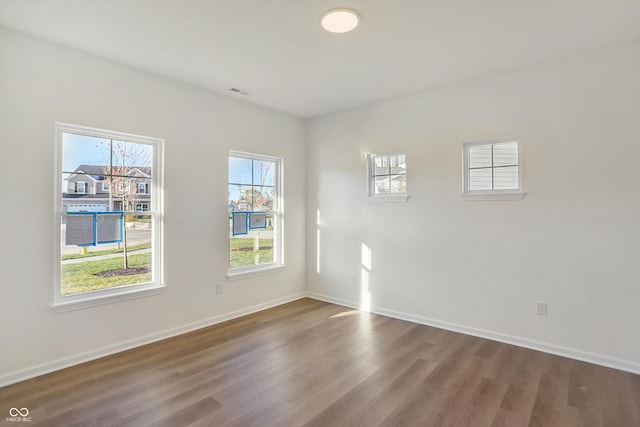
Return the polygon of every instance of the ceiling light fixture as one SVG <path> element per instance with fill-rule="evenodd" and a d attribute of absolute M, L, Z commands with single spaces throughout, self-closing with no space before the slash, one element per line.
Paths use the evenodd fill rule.
<path fill-rule="evenodd" d="M 324 13 L 321 18 L 321 26 L 327 31 L 334 33 L 345 33 L 352 30 L 358 26 L 360 19 L 359 15 L 354 10 L 342 8 L 330 10 Z"/>

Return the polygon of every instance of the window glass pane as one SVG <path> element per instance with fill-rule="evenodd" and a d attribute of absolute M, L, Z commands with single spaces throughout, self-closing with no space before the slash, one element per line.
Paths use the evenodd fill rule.
<path fill-rule="evenodd" d="M 259 264 L 273 263 L 275 261 L 274 256 L 274 246 L 273 231 L 263 230 L 259 232 L 260 236 L 258 239 L 258 260 Z"/>
<path fill-rule="evenodd" d="M 402 174 L 404 175 L 392 175 L 390 178 L 390 192 L 393 193 L 405 193 L 406 191 L 406 175 Z"/>
<path fill-rule="evenodd" d="M 495 144 L 493 150 L 493 162 L 494 166 L 505 166 L 518 165 L 518 145 L 515 141 L 511 143 Z"/>
<path fill-rule="evenodd" d="M 271 263 L 275 262 L 274 249 L 274 227 L 276 216 L 273 214 L 267 214 L 267 230 L 249 230 L 248 235 L 232 236 L 232 228 L 231 217 L 229 222 L 230 250 L 230 268 L 236 268 L 254 266 Z"/>
<path fill-rule="evenodd" d="M 237 157 L 229 157 L 229 183 L 238 184 L 243 184 L 252 185 L 252 169 L 253 161 L 250 159 L 241 158 Z"/>
<path fill-rule="evenodd" d="M 494 189 L 498 190 L 513 189 L 518 189 L 518 166 L 509 166 L 505 167 L 494 168 Z"/>
<path fill-rule="evenodd" d="M 61 225 L 61 273 L 60 282 L 62 295 L 69 295 L 149 282 L 152 280 L 152 262 L 151 249 L 152 217 L 148 215 L 125 216 L 125 235 L 119 234 L 121 224 L 119 216 L 116 223 L 98 215 L 95 221 L 97 239 L 108 241 L 113 237 L 126 237 L 126 271 L 125 266 L 124 238 L 121 242 L 102 243 L 85 247 L 81 242 L 83 235 L 93 234 L 94 219 L 92 215 L 87 215 L 84 221 L 72 221 L 76 216 L 63 215 Z M 77 212 L 82 211 L 93 212 L 104 211 L 103 207 L 92 206 L 88 202 L 72 210 Z"/>
<path fill-rule="evenodd" d="M 252 187 L 251 185 L 229 184 L 229 212 L 238 211 L 251 211 L 253 207 Z"/>
<path fill-rule="evenodd" d="M 469 148 L 469 168 L 487 167 L 491 167 L 492 163 L 491 156 L 491 145 L 470 145 Z"/>
<path fill-rule="evenodd" d="M 147 179 L 141 179 L 125 176 L 112 176 L 111 181 L 110 202 L 113 208 L 109 210 L 115 210 L 134 211 L 137 204 L 142 203 L 150 203 L 151 197 L 151 180 Z M 104 195 L 108 202 L 109 193 Z"/>
<path fill-rule="evenodd" d="M 111 145 L 112 149 L 112 154 L 111 158 L 112 164 L 112 175 L 130 178 L 150 178 L 152 174 L 153 146 L 144 144 L 113 140 Z M 102 165 L 105 165 L 105 172 L 109 173 L 109 165 L 108 160 Z"/>
<path fill-rule="evenodd" d="M 149 210 L 151 198 L 151 179 L 139 179 L 120 177 L 114 177 L 113 179 L 116 184 L 113 188 L 119 188 L 118 185 L 122 183 L 124 188 L 130 189 L 120 197 L 116 198 L 123 201 L 124 210 L 131 211 L 139 211 L 138 207 L 148 207 L 141 210 Z M 112 194 L 112 199 L 114 198 L 115 194 Z"/>
<path fill-rule="evenodd" d="M 69 173 L 73 172 L 78 173 L 90 174 L 97 170 L 87 170 L 80 165 L 107 165 L 110 157 L 109 146 L 109 142 L 103 138 L 98 138 L 90 136 L 80 135 L 68 133 L 63 133 L 62 160 L 62 167 L 63 173 Z M 98 174 L 103 174 L 104 170 L 100 169 Z"/>
<path fill-rule="evenodd" d="M 406 173 L 406 168 L 405 155 L 403 154 L 396 155 L 390 156 L 390 174 L 401 174 Z"/>
<path fill-rule="evenodd" d="M 388 176 L 376 176 L 374 182 L 374 190 L 375 194 L 382 194 L 389 193 L 390 191 L 390 177 Z"/>
<path fill-rule="evenodd" d="M 374 175 L 388 175 L 390 174 L 389 163 L 389 157 L 387 156 L 376 156 L 374 159 L 375 168 Z"/>
<path fill-rule="evenodd" d="M 492 190 L 492 178 L 491 167 L 486 169 L 475 169 L 469 170 L 469 190 Z"/>
<path fill-rule="evenodd" d="M 274 186 L 275 162 L 263 161 L 253 160 L 253 184 L 260 186 Z"/>
<path fill-rule="evenodd" d="M 260 211 L 265 211 L 273 209 L 273 205 L 274 197 L 275 196 L 273 187 L 254 187 L 253 191 L 254 203 L 253 210 Z"/>

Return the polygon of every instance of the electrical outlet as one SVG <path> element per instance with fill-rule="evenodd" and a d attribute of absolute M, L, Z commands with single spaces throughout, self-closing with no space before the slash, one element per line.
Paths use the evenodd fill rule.
<path fill-rule="evenodd" d="M 216 294 L 222 294 L 223 292 L 223 287 L 222 283 L 217 283 L 216 286 Z"/>
<path fill-rule="evenodd" d="M 354 274 L 352 278 L 352 283 L 356 285 L 360 284 L 360 275 L 358 274 Z"/>
<path fill-rule="evenodd" d="M 548 310 L 547 303 L 545 302 L 537 301 L 536 304 L 536 314 L 540 316 L 547 316 Z"/>

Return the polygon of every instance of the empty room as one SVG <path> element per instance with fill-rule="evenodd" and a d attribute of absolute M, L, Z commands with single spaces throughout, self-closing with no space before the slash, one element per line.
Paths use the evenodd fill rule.
<path fill-rule="evenodd" d="M 640 427 L 640 2 L 633 0 L 459 0 L 0 0 L 0 237 L 0 425 L 69 426 L 573 426 Z"/>

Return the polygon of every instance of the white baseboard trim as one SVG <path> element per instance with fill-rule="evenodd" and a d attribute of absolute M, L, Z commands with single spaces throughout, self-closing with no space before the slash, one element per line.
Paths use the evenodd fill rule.
<path fill-rule="evenodd" d="M 155 342 L 240 317 L 290 302 L 306 297 L 306 293 L 302 292 L 231 312 L 187 324 L 159 332 L 81 353 L 69 356 L 49 362 L 12 372 L 0 375 L 0 387 L 5 386 L 93 360 L 137 347 Z"/>
<path fill-rule="evenodd" d="M 560 356 L 595 364 L 636 374 L 640 374 L 640 363 L 616 358 L 609 356 L 538 341 L 492 331 L 438 320 L 416 315 L 386 309 L 379 307 L 371 307 L 369 311 L 376 314 L 420 324 L 488 339 Z M 313 292 L 307 292 L 306 297 L 351 308 L 361 309 L 359 305 L 355 302 L 341 299 Z"/>

